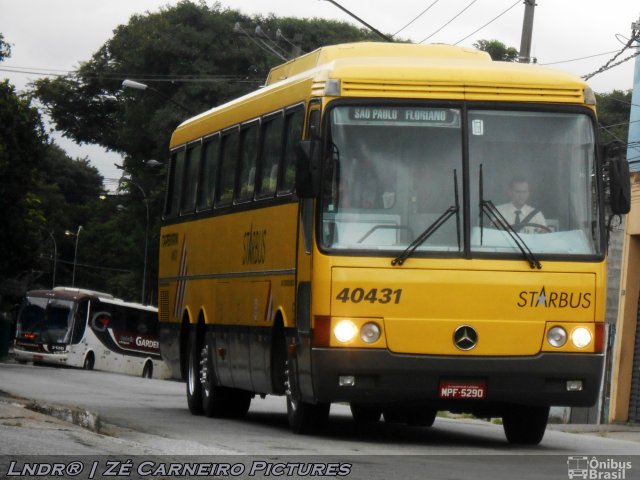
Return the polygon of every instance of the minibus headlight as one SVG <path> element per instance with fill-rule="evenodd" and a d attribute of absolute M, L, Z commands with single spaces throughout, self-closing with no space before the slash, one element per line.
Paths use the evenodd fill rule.
<path fill-rule="evenodd" d="M 363 342 L 370 344 L 375 342 L 380 339 L 381 333 L 381 329 L 376 323 L 370 322 L 363 325 L 360 330 L 360 336 Z"/>
<path fill-rule="evenodd" d="M 566 344 L 567 338 L 567 333 L 564 328 L 556 326 L 550 329 L 547 334 L 547 339 L 548 343 L 554 347 L 559 348 Z"/>
<path fill-rule="evenodd" d="M 578 327 L 572 332 L 571 336 L 572 342 L 576 348 L 585 348 L 590 344 L 592 339 L 592 335 L 590 331 L 586 328 L 582 327 Z"/>
<path fill-rule="evenodd" d="M 339 342 L 343 343 L 347 343 L 353 340 L 358 333 L 358 329 L 356 325 L 351 321 L 347 320 L 343 320 L 335 325 L 334 330 L 334 335 Z"/>

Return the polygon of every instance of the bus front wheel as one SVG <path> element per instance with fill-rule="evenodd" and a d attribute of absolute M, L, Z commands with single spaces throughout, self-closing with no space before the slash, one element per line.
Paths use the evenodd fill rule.
<path fill-rule="evenodd" d="M 86 356 L 83 365 L 83 369 L 88 370 L 94 370 L 95 360 L 94 356 L 92 352 L 89 352 Z"/>
<path fill-rule="evenodd" d="M 375 423 L 379 421 L 382 414 L 382 409 L 378 407 L 367 405 L 360 404 L 356 403 L 351 403 L 350 408 L 352 415 L 354 421 L 359 424 L 364 424 Z"/>
<path fill-rule="evenodd" d="M 508 410 L 503 415 L 503 426 L 507 440 L 510 444 L 531 445 L 536 445 L 540 443 L 545 433 L 550 407 L 544 407 L 514 406 Z"/>
<path fill-rule="evenodd" d="M 292 362 L 290 358 L 287 363 L 286 376 L 287 381 L 285 386 L 286 388 L 287 413 L 289 426 L 294 433 L 313 433 L 318 431 L 327 421 L 330 409 L 330 403 L 322 403 L 312 404 L 299 399 L 297 384 L 291 370 Z"/>

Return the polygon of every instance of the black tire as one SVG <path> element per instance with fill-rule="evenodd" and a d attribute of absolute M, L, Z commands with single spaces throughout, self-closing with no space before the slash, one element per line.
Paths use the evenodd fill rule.
<path fill-rule="evenodd" d="M 319 403 L 313 404 L 300 400 L 299 390 L 292 369 L 292 361 L 290 358 L 287 363 L 287 383 L 286 394 L 288 423 L 293 432 L 299 434 L 309 434 L 318 432 L 326 423 L 328 419 L 330 408 L 330 403 Z"/>
<path fill-rule="evenodd" d="M 514 406 L 503 414 L 503 426 L 506 437 L 509 443 L 520 445 L 536 445 L 540 443 L 545 433 L 550 409 L 549 407 L 538 407 Z"/>
<path fill-rule="evenodd" d="M 192 329 L 189 334 L 187 358 L 188 359 L 186 385 L 187 400 L 189 411 L 194 415 L 202 415 L 204 412 L 202 398 L 201 369 L 200 366 L 200 347 L 195 329 Z"/>
<path fill-rule="evenodd" d="M 93 353 L 89 352 L 85 357 L 85 359 L 83 363 L 83 368 L 84 370 L 88 370 L 90 371 L 94 369 L 95 363 L 95 358 Z"/>
<path fill-rule="evenodd" d="M 406 410 L 406 420 L 408 425 L 412 426 L 421 427 L 431 427 L 433 424 L 437 415 L 437 410 L 433 409 L 418 407 L 413 407 Z"/>
<path fill-rule="evenodd" d="M 351 403 L 350 406 L 351 411 L 354 421 L 359 424 L 370 424 L 378 422 L 380 420 L 382 413 L 382 409 L 378 407 L 373 406 L 354 403 Z"/>
<path fill-rule="evenodd" d="M 144 366 L 143 368 L 142 375 L 143 378 L 151 379 L 153 375 L 153 365 L 151 361 L 147 361 Z"/>
<path fill-rule="evenodd" d="M 272 335 L 271 360 L 271 380 L 273 393 L 277 395 L 284 395 L 286 392 L 286 384 L 287 380 L 286 376 L 287 362 L 287 353 L 286 340 L 283 327 L 279 319 L 278 322 L 274 327 Z"/>
<path fill-rule="evenodd" d="M 383 416 L 386 423 L 407 423 L 407 418 L 406 411 L 401 408 L 402 407 L 396 406 L 391 407 L 387 407 L 383 409 Z"/>
<path fill-rule="evenodd" d="M 251 392 L 226 387 L 218 386 L 213 363 L 213 353 L 211 345 L 207 342 L 200 351 L 201 355 L 200 363 L 201 367 L 201 384 L 202 404 L 204 413 L 209 417 L 226 418 L 239 418 L 246 415 L 250 407 L 252 396 Z"/>

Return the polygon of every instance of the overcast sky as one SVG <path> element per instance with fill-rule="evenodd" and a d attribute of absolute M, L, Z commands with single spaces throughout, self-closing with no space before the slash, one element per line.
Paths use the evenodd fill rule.
<path fill-rule="evenodd" d="M 126 23 L 132 14 L 156 11 L 163 6 L 178 3 L 177 0 L 0 0 L 0 30 L 12 48 L 12 57 L 0 64 L 0 78 L 8 78 L 20 90 L 40 75 L 9 72 L 11 68 L 41 72 L 51 72 L 71 70 L 90 57 L 111 35 L 116 26 Z M 484 0 L 337 0 L 340 4 L 385 33 L 394 34 L 416 18 L 413 23 L 399 33 L 399 37 L 427 43 L 445 43 L 471 46 L 477 39 L 496 39 L 519 50 L 524 6 L 522 0 Z M 631 33 L 631 23 L 640 19 L 640 3 L 636 0 L 537 0 L 533 29 L 532 54 L 540 64 L 554 63 L 553 67 L 581 76 L 596 71 L 621 49 Z M 321 0 L 221 0 L 223 6 L 240 10 L 246 14 L 273 14 L 277 16 L 316 17 L 357 22 L 329 2 Z M 622 65 L 595 76 L 588 82 L 596 92 L 608 92 L 614 89 L 628 90 L 633 86 L 633 59 Z M 119 157 L 88 146 L 79 147 L 56 136 L 56 141 L 74 157 L 86 155 L 107 179 L 118 178 L 121 172 L 112 165 Z M 618 59 L 623 59 L 634 52 L 627 50 Z M 477 32 L 472 33 L 502 14 L 499 18 Z M 417 19 L 418 15 L 431 6 L 429 10 Z M 583 60 L 567 61 L 590 56 Z"/>

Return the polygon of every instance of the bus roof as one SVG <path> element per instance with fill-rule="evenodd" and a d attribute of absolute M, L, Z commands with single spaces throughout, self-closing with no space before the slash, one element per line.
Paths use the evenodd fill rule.
<path fill-rule="evenodd" d="M 127 302 L 112 295 L 107 293 L 86 289 L 71 287 L 55 287 L 51 290 L 42 289 L 40 290 L 32 290 L 27 292 L 26 296 L 33 297 L 54 298 L 73 301 L 88 297 L 93 300 L 97 300 L 101 302 L 125 306 L 142 310 L 157 312 L 157 307 L 131 302 Z"/>
<path fill-rule="evenodd" d="M 263 88 L 202 113 L 182 123 L 173 134 L 170 147 L 175 147 L 238 122 L 238 118 L 246 121 L 296 102 L 302 102 L 311 97 L 337 96 L 325 90 L 329 80 L 338 80 L 340 84 L 340 96 L 352 98 L 388 98 L 549 103 L 579 104 L 592 103 L 588 96 L 586 82 L 568 73 L 535 65 L 493 61 L 487 52 L 449 45 L 429 45 L 394 43 L 361 42 L 323 47 L 272 69 Z M 225 117 L 225 113 L 234 111 L 233 115 Z"/>
<path fill-rule="evenodd" d="M 278 66 L 272 68 L 267 78 L 266 85 L 272 84 L 308 70 L 340 60 L 352 61 L 357 58 L 362 59 L 405 58 L 414 61 L 419 58 L 440 59 L 451 59 L 469 61 L 478 61 L 491 62 L 491 58 L 487 52 L 472 49 L 441 44 L 429 45 L 398 43 L 360 42 L 323 47 Z"/>

